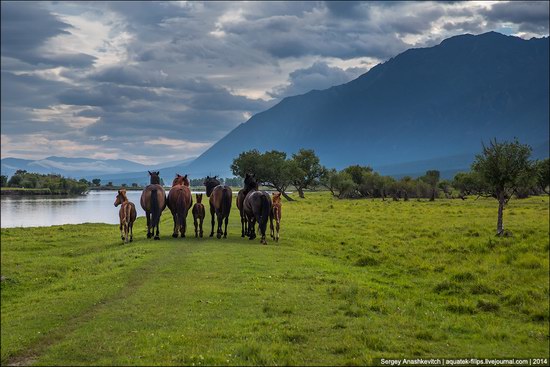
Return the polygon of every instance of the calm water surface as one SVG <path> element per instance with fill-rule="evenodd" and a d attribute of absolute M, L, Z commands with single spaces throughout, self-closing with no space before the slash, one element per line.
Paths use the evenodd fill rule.
<path fill-rule="evenodd" d="M 113 206 L 116 196 L 116 191 L 92 191 L 88 194 L 81 196 L 17 196 L 1 195 L 1 228 L 46 226 L 66 224 L 93 223 L 102 223 L 115 224 L 119 223 L 118 215 L 119 209 Z M 136 206 L 137 216 L 144 216 L 145 214 L 139 203 L 142 191 L 128 191 L 127 196 Z M 163 215 L 169 215 L 169 210 L 165 209 Z"/>

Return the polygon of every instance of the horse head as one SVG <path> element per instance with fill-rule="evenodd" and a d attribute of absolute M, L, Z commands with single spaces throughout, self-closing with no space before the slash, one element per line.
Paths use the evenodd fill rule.
<path fill-rule="evenodd" d="M 115 208 L 116 207 L 126 201 L 128 201 L 126 194 L 126 190 L 125 189 L 121 189 L 120 191 L 119 189 L 114 204 Z"/>
<path fill-rule="evenodd" d="M 203 194 L 196 194 L 196 199 L 197 203 L 202 203 L 202 198 Z"/>
<path fill-rule="evenodd" d="M 279 192 L 275 192 L 277 193 L 272 193 L 272 198 L 273 204 L 280 203 L 281 201 L 281 193 Z"/>
<path fill-rule="evenodd" d="M 209 198 L 213 190 L 216 186 L 220 185 L 220 181 L 217 178 L 217 176 L 211 177 L 207 176 L 205 180 L 204 179 L 203 184 L 206 188 L 206 194 Z"/>
<path fill-rule="evenodd" d="M 176 176 L 173 181 L 172 186 L 181 185 L 189 186 L 189 179 L 187 178 L 187 174 L 184 176 L 179 175 L 181 174 L 176 174 Z"/>
<path fill-rule="evenodd" d="M 252 190 L 258 190 L 258 183 L 255 177 L 255 174 L 251 174 L 247 173 L 244 181 L 245 189 L 249 191 Z"/>
<path fill-rule="evenodd" d="M 160 172 L 158 171 L 154 172 L 156 171 L 150 172 L 152 171 L 148 171 L 149 175 L 151 176 L 150 180 L 150 184 L 160 184 L 160 179 L 159 174 Z"/>

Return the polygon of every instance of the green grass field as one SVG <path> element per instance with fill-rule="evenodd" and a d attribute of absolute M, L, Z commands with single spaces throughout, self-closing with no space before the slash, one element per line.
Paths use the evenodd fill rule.
<path fill-rule="evenodd" d="M 504 224 L 513 237 L 495 238 L 497 202 L 491 199 L 422 201 L 338 200 L 325 193 L 311 193 L 303 200 L 283 203 L 281 241 L 264 246 L 240 237 L 240 222 L 235 205 L 232 209 L 228 239 L 170 238 L 172 220 L 168 210 L 162 214 L 161 241 L 146 240 L 144 218 L 137 219 L 134 243 L 123 245 L 116 225 L 83 224 L 24 229 L 1 229 L 1 352 L 2 364 L 67 365 L 369 365 L 374 358 L 455 357 L 547 357 L 549 353 L 549 197 L 512 200 L 505 211 Z"/>

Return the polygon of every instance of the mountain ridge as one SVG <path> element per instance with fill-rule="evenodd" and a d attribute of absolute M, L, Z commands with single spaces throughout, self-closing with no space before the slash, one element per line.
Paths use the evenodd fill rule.
<path fill-rule="evenodd" d="M 527 40 L 494 32 L 478 35 L 460 35 L 449 38 L 432 47 L 410 49 L 376 66 L 352 81 L 320 91 L 315 89 L 304 94 L 285 98 L 268 110 L 258 113 L 226 135 L 188 166 L 189 173 L 198 176 L 209 174 L 228 175 L 231 161 L 242 151 L 256 148 L 262 151 L 274 149 L 292 153 L 301 148 L 313 148 L 326 166 L 340 169 L 350 164 L 370 165 L 374 167 L 466 153 L 472 157 L 481 150 L 481 143 L 493 138 L 509 140 L 517 136 L 521 142 L 537 145 L 546 143 L 548 132 L 548 37 Z"/>

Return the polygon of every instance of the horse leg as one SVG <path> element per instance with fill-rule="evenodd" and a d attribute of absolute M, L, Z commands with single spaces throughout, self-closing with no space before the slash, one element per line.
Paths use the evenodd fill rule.
<path fill-rule="evenodd" d="M 125 241 L 126 245 L 129 241 L 129 223 L 127 222 L 125 222 L 124 227 Z"/>
<path fill-rule="evenodd" d="M 278 242 L 279 238 L 280 222 L 280 220 L 278 219 L 276 219 L 276 234 L 275 241 Z"/>
<path fill-rule="evenodd" d="M 270 221 L 270 236 L 273 238 L 271 239 L 275 239 L 274 227 L 273 222 L 273 218 L 271 215 L 269 219 Z"/>
<path fill-rule="evenodd" d="M 184 238 L 185 238 L 186 234 L 186 219 L 184 216 L 181 220 L 182 222 L 181 229 L 180 227 L 181 237 Z"/>
<path fill-rule="evenodd" d="M 213 237 L 214 233 L 215 217 L 215 210 L 213 206 L 211 205 L 210 204 L 211 220 L 211 228 L 212 226 L 210 237 Z"/>
<path fill-rule="evenodd" d="M 223 218 L 221 212 L 221 208 L 218 214 L 217 212 L 217 237 L 219 240 L 222 236 L 222 230 Z"/>
<path fill-rule="evenodd" d="M 193 223 L 195 226 L 195 238 L 199 237 L 199 233 L 198 229 L 199 223 L 197 221 L 197 216 L 195 215 L 193 215 Z"/>
<path fill-rule="evenodd" d="M 242 213 L 240 213 L 241 221 L 242 232 L 241 237 L 245 237 L 245 221 Z"/>
<path fill-rule="evenodd" d="M 177 214 L 173 214 L 173 232 L 172 236 L 173 238 L 177 238 L 178 236 L 177 219 Z"/>
<path fill-rule="evenodd" d="M 130 240 L 128 241 L 132 242 L 133 240 L 133 222 L 130 222 L 130 227 L 129 225 L 130 229 L 129 227 L 130 231 Z"/>
<path fill-rule="evenodd" d="M 123 223 L 124 222 L 120 221 L 119 229 L 121 234 L 121 238 L 123 242 L 124 240 L 123 227 Z"/>
<path fill-rule="evenodd" d="M 201 217 L 199 219 L 200 223 L 199 221 L 200 229 L 200 236 L 202 239 L 203 235 L 203 223 L 204 219 L 205 218 Z"/>
<path fill-rule="evenodd" d="M 151 238 L 152 237 L 151 226 L 151 213 L 150 211 L 146 211 L 146 215 L 147 229 L 147 238 Z"/>
<path fill-rule="evenodd" d="M 159 231 L 159 227 L 160 223 L 159 222 L 156 227 L 156 234 L 154 238 L 154 240 L 160 240 Z M 160 222 L 160 218 L 159 221 Z"/>
<path fill-rule="evenodd" d="M 252 240 L 256 238 L 255 229 L 255 219 L 253 215 L 250 219 L 249 217 L 248 228 L 249 236 L 249 240 Z"/>
<path fill-rule="evenodd" d="M 227 238 L 227 229 L 229 216 L 228 215 L 225 219 L 225 225 L 224 238 Z"/>

